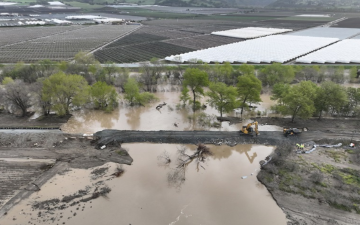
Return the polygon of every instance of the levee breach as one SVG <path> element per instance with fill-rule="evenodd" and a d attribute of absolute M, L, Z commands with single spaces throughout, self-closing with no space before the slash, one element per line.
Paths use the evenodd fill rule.
<path fill-rule="evenodd" d="M 232 145 L 249 143 L 275 145 L 288 139 L 284 137 L 281 131 L 264 131 L 260 132 L 260 135 L 254 137 L 240 133 L 239 131 L 167 131 L 163 130 L 157 131 L 142 131 L 120 130 L 112 130 L 105 130 L 94 133 L 94 139 L 96 142 L 98 148 L 111 144 L 120 143 L 148 142 L 157 143 L 169 143 L 192 144 L 202 143 L 207 144 L 226 144 L 232 146 Z"/>

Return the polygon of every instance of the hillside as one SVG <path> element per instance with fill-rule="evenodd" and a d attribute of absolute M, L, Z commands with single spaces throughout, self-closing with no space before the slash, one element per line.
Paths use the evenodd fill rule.
<path fill-rule="evenodd" d="M 320 8 L 355 8 L 353 7 L 359 8 L 360 6 L 360 0 L 278 0 L 269 5 L 271 7 L 277 7 L 298 8 L 315 8 L 313 7 Z"/>

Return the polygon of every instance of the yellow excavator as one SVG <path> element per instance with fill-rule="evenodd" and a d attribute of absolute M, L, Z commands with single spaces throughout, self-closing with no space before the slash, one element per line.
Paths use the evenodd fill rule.
<path fill-rule="evenodd" d="M 256 136 L 259 135 L 258 126 L 258 122 L 256 121 L 252 123 L 250 123 L 246 126 L 243 126 L 241 130 L 239 131 L 242 133 L 248 135 Z M 255 126 L 255 128 L 251 127 L 254 126 Z"/>

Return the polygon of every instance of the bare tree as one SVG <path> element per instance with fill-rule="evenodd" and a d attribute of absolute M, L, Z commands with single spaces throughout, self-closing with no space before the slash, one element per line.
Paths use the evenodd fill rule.
<path fill-rule="evenodd" d="M 202 164 L 206 161 L 206 160 L 208 156 L 213 155 L 208 147 L 201 143 L 199 143 L 195 152 L 191 155 L 187 154 L 187 148 L 185 147 L 184 146 L 178 149 L 177 154 L 176 166 L 175 168 L 171 168 L 171 171 L 169 171 L 167 179 L 170 186 L 172 186 L 176 188 L 180 188 L 183 183 L 184 183 L 186 179 L 185 174 L 187 166 L 193 162 L 196 162 L 198 172 L 200 168 L 206 169 L 205 168 Z"/>
<path fill-rule="evenodd" d="M 158 84 L 158 80 L 160 77 L 163 70 L 163 65 L 158 59 L 154 58 L 152 59 L 151 59 L 150 63 L 142 63 L 141 65 L 141 69 L 142 73 L 139 78 L 139 82 L 143 84 L 144 84 L 144 91 L 151 92 L 153 91 L 155 86 Z"/>
<path fill-rule="evenodd" d="M 30 87 L 31 85 L 25 83 L 21 80 L 16 80 L 13 82 L 11 82 L 6 85 L 4 90 L 2 90 L 3 101 L 4 101 L 6 106 L 12 111 L 21 110 L 21 116 L 25 116 L 27 112 L 27 109 L 32 106 L 31 105 Z"/>

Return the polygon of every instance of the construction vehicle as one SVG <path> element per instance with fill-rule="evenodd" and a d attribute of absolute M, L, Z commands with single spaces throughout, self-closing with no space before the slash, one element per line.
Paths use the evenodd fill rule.
<path fill-rule="evenodd" d="M 256 121 L 252 123 L 249 123 L 247 126 L 243 126 L 241 130 L 239 131 L 242 133 L 248 135 L 256 136 L 259 135 L 258 126 L 258 122 Z M 252 127 L 254 124 L 255 128 Z"/>
<path fill-rule="evenodd" d="M 302 130 L 301 130 L 297 128 L 284 128 L 283 131 L 284 136 L 286 137 L 291 136 L 298 135 L 302 133 Z"/>

